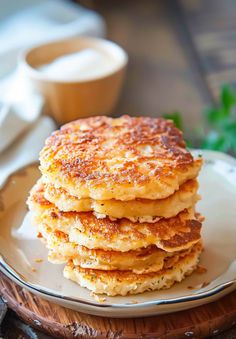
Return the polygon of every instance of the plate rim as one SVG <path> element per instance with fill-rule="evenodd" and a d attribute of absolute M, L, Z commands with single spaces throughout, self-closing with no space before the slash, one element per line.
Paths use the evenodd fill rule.
<path fill-rule="evenodd" d="M 232 290 L 232 288 L 235 284 L 235 290 L 236 288 L 236 280 L 230 280 L 226 282 L 218 284 L 218 285 L 206 291 L 201 292 L 197 294 L 180 297 L 166 299 L 162 299 L 145 302 L 138 302 L 137 304 L 129 303 L 112 304 L 102 303 L 96 303 L 82 299 L 78 298 L 71 297 L 56 293 L 51 290 L 46 288 L 42 289 L 35 284 L 29 283 L 25 280 L 20 277 L 15 270 L 11 268 L 9 264 L 5 263 L 4 258 L 0 254 L 0 269 L 5 275 L 6 273 L 9 275 L 20 284 L 31 291 L 31 290 L 35 291 L 40 294 L 53 298 L 70 302 L 77 304 L 81 304 L 98 308 L 114 308 L 118 309 L 127 308 L 139 308 L 155 306 L 170 305 L 184 303 L 203 299 L 207 298 L 212 297 L 224 291 L 228 291 L 229 294 Z"/>
<path fill-rule="evenodd" d="M 223 292 L 227 294 L 236 288 L 236 279 L 232 279 L 228 281 L 220 283 L 214 287 L 198 293 L 181 296 L 174 298 L 162 299 L 139 302 L 136 304 L 130 302 L 124 303 L 102 303 L 89 301 L 78 297 L 72 297 L 63 295 L 52 290 L 36 284 L 28 282 L 13 268 L 5 260 L 0 249 L 0 271 L 13 279 L 18 285 L 22 285 L 33 293 L 37 293 L 46 298 L 52 298 L 59 301 L 64 301 L 68 303 L 72 303 L 78 305 L 83 305 L 89 307 L 94 307 L 97 309 L 115 309 L 119 310 L 124 308 L 137 309 L 156 306 L 171 305 L 181 304 L 211 298 Z M 194 154 L 206 155 L 206 160 L 223 160 L 227 163 L 233 165 L 236 169 L 236 159 L 229 155 L 221 152 L 209 150 L 193 149 L 190 151 Z M 8 176 L 0 190 L 2 192 L 12 176 L 16 175 L 20 171 L 32 166 L 36 166 L 39 162 L 33 162 L 19 168 Z"/>

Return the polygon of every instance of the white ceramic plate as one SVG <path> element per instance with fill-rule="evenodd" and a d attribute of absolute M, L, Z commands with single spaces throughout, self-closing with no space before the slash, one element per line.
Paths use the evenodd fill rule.
<path fill-rule="evenodd" d="M 9 277 L 32 292 L 69 308 L 88 313 L 102 316 L 119 317 L 136 317 L 173 312 L 194 307 L 216 300 L 236 288 L 236 160 L 224 154 L 210 151 L 194 151 L 202 153 L 205 163 L 200 175 L 200 192 L 202 199 L 198 206 L 198 210 L 206 217 L 203 227 L 203 237 L 205 248 L 201 258 L 201 263 L 207 267 L 207 272 L 203 274 L 195 273 L 180 283 L 167 290 L 150 292 L 139 295 L 123 297 L 107 297 L 104 302 L 98 302 L 92 297 L 87 289 L 80 287 L 64 278 L 62 274 L 63 265 L 54 265 L 47 262 L 47 251 L 44 245 L 37 239 L 34 228 L 30 223 L 30 217 L 25 204 L 26 198 L 30 189 L 40 175 L 36 165 L 29 166 L 11 176 L 0 193 L 0 269 Z M 37 263 L 34 259 L 43 259 L 43 263 Z M 188 286 L 194 286 L 195 290 L 190 290 Z M 201 288 L 203 283 L 210 283 L 206 286 Z M 37 271 L 32 271 L 33 267 Z"/>

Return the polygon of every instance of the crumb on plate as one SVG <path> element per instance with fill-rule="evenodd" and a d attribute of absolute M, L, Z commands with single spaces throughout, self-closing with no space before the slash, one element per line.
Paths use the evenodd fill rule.
<path fill-rule="evenodd" d="M 138 301 L 134 300 L 131 300 L 131 303 L 134 304 L 138 304 Z"/>
<path fill-rule="evenodd" d="M 43 259 L 37 258 L 34 260 L 36 263 L 42 263 L 43 261 Z"/>
<path fill-rule="evenodd" d="M 96 293 L 92 292 L 91 291 L 90 296 L 93 297 L 96 301 L 101 302 L 105 302 L 106 300 L 106 298 L 98 295 Z"/>
<path fill-rule="evenodd" d="M 202 265 L 199 264 L 197 267 L 196 272 L 200 274 L 206 273 L 207 271 L 206 267 Z"/>
<path fill-rule="evenodd" d="M 211 283 L 209 282 L 203 282 L 201 288 L 203 288 L 209 285 Z"/>

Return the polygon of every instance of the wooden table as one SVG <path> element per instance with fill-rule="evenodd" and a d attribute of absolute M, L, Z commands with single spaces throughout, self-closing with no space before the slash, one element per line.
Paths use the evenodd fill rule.
<path fill-rule="evenodd" d="M 115 113 L 118 115 L 128 113 L 132 115 L 145 115 L 156 116 L 166 112 L 178 110 L 182 112 L 190 134 L 195 125 L 202 122 L 201 112 L 204 106 L 210 103 L 212 98 L 200 71 L 198 62 L 187 29 L 182 20 L 182 7 L 176 1 L 140 1 L 134 0 L 124 1 L 114 0 L 110 2 L 97 0 L 94 7 L 106 18 L 108 30 L 108 37 L 122 45 L 129 54 L 129 63 L 126 80 L 121 99 Z"/>
<path fill-rule="evenodd" d="M 188 134 L 191 135 L 197 123 L 203 124 L 202 113 L 205 106 L 217 101 L 220 85 L 225 82 L 236 85 L 236 2 L 231 0 L 143 0 L 111 0 L 80 0 L 81 4 L 96 10 L 105 18 L 108 30 L 108 38 L 115 41 L 125 48 L 129 55 L 129 65 L 122 95 L 114 114 L 148 115 L 155 116 L 160 115 L 164 112 L 181 111 L 183 115 Z M 13 312 L 9 311 L 2 324 L 1 330 L 6 338 L 49 338 L 20 321 Z M 236 329 L 232 329 L 213 338 L 236 338 Z M 0 323 L 6 308 L 0 302 Z"/>

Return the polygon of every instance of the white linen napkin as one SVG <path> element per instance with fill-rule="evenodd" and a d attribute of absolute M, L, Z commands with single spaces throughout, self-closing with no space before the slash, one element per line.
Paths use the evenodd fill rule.
<path fill-rule="evenodd" d="M 22 136 L 18 138 L 6 149 L 1 153 L 0 158 L 0 188 L 2 187 L 10 174 L 23 167 L 31 163 L 38 161 L 39 153 L 43 146 L 46 139 L 56 127 L 55 124 L 51 118 L 45 116 L 39 118 L 31 127 L 28 131 L 25 132 Z"/>
<path fill-rule="evenodd" d="M 40 114 L 43 105 L 43 101 L 42 97 L 38 96 L 33 96 L 32 100 L 24 102 L 6 103 L 8 102 L 0 102 L 0 154 L 5 149 L 19 136 L 31 125 L 37 120 Z"/>

